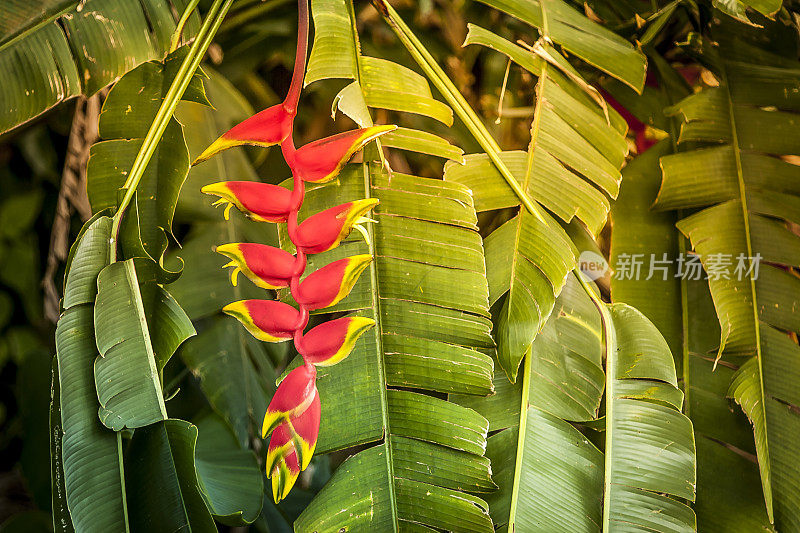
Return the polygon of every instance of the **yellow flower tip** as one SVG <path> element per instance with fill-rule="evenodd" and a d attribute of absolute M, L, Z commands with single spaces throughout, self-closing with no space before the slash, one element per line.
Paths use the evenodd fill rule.
<path fill-rule="evenodd" d="M 262 425 L 262 438 L 266 438 L 269 433 L 270 433 L 284 420 L 285 416 L 281 413 L 277 411 L 270 412 L 269 409 L 265 415 Z"/>
<path fill-rule="evenodd" d="M 232 147 L 241 145 L 246 143 L 239 140 L 232 139 L 228 139 L 222 136 L 217 139 L 208 147 L 193 161 L 192 166 L 196 165 L 209 159 L 218 153 Z"/>
<path fill-rule="evenodd" d="M 353 201 L 353 205 L 351 209 L 354 213 L 354 218 L 360 217 L 372 209 L 380 203 L 380 200 L 377 198 L 367 198 Z"/>
<path fill-rule="evenodd" d="M 223 307 L 223 313 L 227 314 L 237 319 L 242 323 L 247 324 L 248 320 L 248 315 L 244 300 L 234 302 Z"/>
<path fill-rule="evenodd" d="M 357 317 L 352 317 L 349 327 L 353 335 L 357 338 L 366 331 L 374 327 L 376 323 L 373 319 L 365 317 L 355 316 Z"/>
<path fill-rule="evenodd" d="M 229 202 L 225 209 L 223 214 L 226 221 L 229 220 L 230 220 L 230 212 L 233 206 L 233 204 Z"/>
<path fill-rule="evenodd" d="M 220 200 L 215 201 L 215 205 L 222 202 L 224 200 L 229 202 L 233 200 L 232 199 L 231 192 L 226 182 L 216 182 L 201 187 L 201 192 L 205 194 L 220 196 Z"/>
<path fill-rule="evenodd" d="M 270 475 L 272 482 L 273 500 L 277 503 L 286 498 L 293 487 L 300 472 L 294 473 L 286 466 L 284 461 L 280 461 L 275 467 Z"/>

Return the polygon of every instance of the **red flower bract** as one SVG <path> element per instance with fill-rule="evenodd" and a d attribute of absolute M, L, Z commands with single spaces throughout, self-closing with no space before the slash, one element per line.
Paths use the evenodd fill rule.
<path fill-rule="evenodd" d="M 331 366 L 346 358 L 352 350 L 358 338 L 365 332 L 375 325 L 375 321 L 365 317 L 345 317 L 323 323 L 313 328 L 299 339 L 295 339 L 295 346 L 306 361 L 318 366 Z"/>
<path fill-rule="evenodd" d="M 292 338 L 301 320 L 301 313 L 293 307 L 281 302 L 269 300 L 243 300 L 229 304 L 223 308 L 223 312 L 237 318 L 248 330 L 254 337 L 266 342 L 280 342 Z"/>
<path fill-rule="evenodd" d="M 296 159 L 297 171 L 302 179 L 309 182 L 324 183 L 333 179 L 337 176 L 345 163 L 359 150 L 369 142 L 382 135 L 396 129 L 393 125 L 385 125 L 349 131 L 312 142 L 298 149 L 295 155 Z"/>
<path fill-rule="evenodd" d="M 297 230 L 297 234 L 294 244 L 308 254 L 316 254 L 324 252 L 336 247 L 349 235 L 359 218 L 379 203 L 378 199 L 370 198 L 342 204 L 313 215 L 301 223 Z"/>
<path fill-rule="evenodd" d="M 271 471 L 280 457 L 293 451 L 297 454 L 302 469 L 306 468 L 310 461 L 318 439 L 321 411 L 321 406 L 318 392 L 314 391 L 314 399 L 304 412 L 278 424 L 272 432 L 266 459 L 266 471 Z"/>
<path fill-rule="evenodd" d="M 282 422 L 298 416 L 304 413 L 312 403 L 316 394 L 316 368 L 310 364 L 300 366 L 291 371 L 281 382 L 268 407 L 262 427 L 262 437 L 266 437 L 270 432 Z"/>
<path fill-rule="evenodd" d="M 336 261 L 321 268 L 311 274 L 298 285 L 300 286 L 293 291 L 293 295 L 299 304 L 310 310 L 320 309 L 333 306 L 347 296 L 363 271 L 372 260 L 372 255 L 358 255 Z"/>
<path fill-rule="evenodd" d="M 286 222 L 289 215 L 293 208 L 291 195 L 292 191 L 280 186 L 248 181 L 226 181 L 203 186 L 201 192 L 221 197 L 214 204 L 226 203 L 225 219 L 228 219 L 228 212 L 233 204 L 244 214 L 255 221 L 276 222 Z"/>
<path fill-rule="evenodd" d="M 286 110 L 285 104 L 281 103 L 266 109 L 252 116 L 230 129 L 215 141 L 192 163 L 197 164 L 208 159 L 219 152 L 235 146 L 252 145 L 266 147 L 281 143 L 290 133 L 294 115 Z"/>
<path fill-rule="evenodd" d="M 278 248 L 266 245 L 253 243 L 233 243 L 217 246 L 216 251 L 232 260 L 224 266 L 235 266 L 231 272 L 231 281 L 233 285 L 237 286 L 237 275 L 240 271 L 257 286 L 266 289 L 276 289 L 289 286 L 290 280 L 296 269 L 296 258 L 291 254 Z"/>

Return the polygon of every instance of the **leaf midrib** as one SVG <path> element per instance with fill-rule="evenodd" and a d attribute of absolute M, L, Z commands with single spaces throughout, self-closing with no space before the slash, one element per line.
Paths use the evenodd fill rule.
<path fill-rule="evenodd" d="M 763 474 L 766 479 L 762 482 L 770 522 L 773 522 L 773 512 L 771 488 L 771 471 L 769 451 L 766 409 L 761 340 L 760 323 L 758 312 L 757 293 L 753 270 L 752 268 L 748 270 L 748 279 L 751 292 L 756 354 L 759 373 L 759 383 L 761 398 L 758 409 L 762 412 L 764 424 L 764 470 Z M 746 185 L 744 179 L 735 115 L 734 103 L 732 96 L 724 60 L 720 62 L 722 82 L 720 85 L 724 88 L 729 115 L 729 121 L 731 133 L 731 145 L 733 149 L 745 235 L 747 256 L 749 261 L 753 256 L 753 252 L 747 203 Z M 724 343 L 720 346 L 716 361 L 721 358 L 724 347 Z"/>

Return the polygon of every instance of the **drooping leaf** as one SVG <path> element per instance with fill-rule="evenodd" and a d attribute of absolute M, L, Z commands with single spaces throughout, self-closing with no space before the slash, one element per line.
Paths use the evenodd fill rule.
<path fill-rule="evenodd" d="M 650 207 L 657 195 L 661 171 L 658 158 L 672 152 L 673 141 L 665 141 L 650 148 L 625 167 L 619 198 L 612 208 L 611 264 L 633 259 L 634 254 L 642 254 L 643 268 L 639 276 L 617 274 L 611 278 L 612 300 L 635 306 L 659 328 L 670 345 L 685 395 L 684 413 L 693 421 L 697 452 L 697 495 L 695 506 L 699 531 L 751 531 L 769 528 L 759 483 L 753 439 L 745 415 L 732 411 L 726 392 L 736 365 L 722 364 L 715 367 L 712 354 L 719 337 L 719 328 L 705 281 L 696 279 L 685 265 L 679 273 L 677 260 L 687 247 L 674 226 L 680 213 L 654 211 Z M 671 131 L 677 136 L 677 126 L 660 117 L 665 103 L 679 100 L 688 94 L 683 83 L 659 56 L 652 56 L 659 73 L 658 89 L 646 88 L 644 96 L 625 98 L 625 108 L 636 110 L 641 120 Z M 651 277 L 650 260 L 654 266 Z"/>
<path fill-rule="evenodd" d="M 152 326 L 148 320 L 140 284 L 147 285 L 155 282 L 155 267 L 146 260 L 128 260 L 111 264 L 103 269 L 98 277 L 98 292 L 94 314 L 94 321 L 99 355 L 93 367 L 100 406 L 99 416 L 104 425 L 115 430 L 141 427 L 167 418 L 160 380 L 158 373 L 180 343 L 195 333 L 190 320 L 163 288 L 156 288 L 161 297 L 157 303 L 160 315 L 151 316 Z"/>
<path fill-rule="evenodd" d="M 673 109 L 683 120 L 679 142 L 698 142 L 700 148 L 665 157 L 661 161 L 664 178 L 655 207 L 666 209 L 703 207 L 701 211 L 678 222 L 678 228 L 689 238 L 709 276 L 709 286 L 721 327 L 718 357 L 738 367 L 729 391 L 754 424 L 756 446 L 767 512 L 779 529 L 800 526 L 800 491 L 790 480 L 796 478 L 800 446 L 793 436 L 800 421 L 797 411 L 786 407 L 800 405 L 800 399 L 790 384 L 800 373 L 800 367 L 792 354 L 800 350 L 786 333 L 800 330 L 796 316 L 798 280 L 784 268 L 800 263 L 800 240 L 785 225 L 797 221 L 797 167 L 772 155 L 797 153 L 798 140 L 794 125 L 800 105 L 796 93 L 799 82 L 797 62 L 778 57 L 747 44 L 728 39 L 725 50 L 715 48 L 708 40 L 695 40 L 707 62 L 720 81 L 719 86 L 706 88 L 678 103 Z M 753 359 L 741 364 L 741 357 Z"/>
<path fill-rule="evenodd" d="M 149 531 L 155 528 L 167 531 L 188 531 L 213 532 L 217 530 L 207 504 L 196 470 L 195 459 L 198 428 L 184 420 L 166 419 L 136 430 L 126 453 L 126 482 L 129 506 L 137 511 L 131 515 L 131 529 L 135 531 Z"/>
<path fill-rule="evenodd" d="M 165 56 L 179 16 L 187 4 L 184 0 L 167 3 L 150 0 L 142 2 L 120 2 L 113 0 L 56 0 L 41 2 L 10 0 L 3 5 L 3 16 L 0 22 L 0 72 L 6 82 L 0 98 L 0 132 L 6 131 L 35 117 L 63 101 L 82 94 L 92 95 L 138 64 Z M 197 32 L 198 18 L 193 14 L 183 34 L 188 37 Z"/>
<path fill-rule="evenodd" d="M 492 460 L 493 478 L 501 490 L 486 496 L 494 523 L 510 530 L 539 532 L 616 531 L 620 526 L 618 520 L 627 521 L 658 531 L 692 531 L 695 519 L 690 508 L 662 492 L 692 499 L 688 491 L 694 481 L 694 445 L 690 421 L 678 411 L 683 396 L 677 386 L 671 354 L 653 325 L 631 307 L 609 306 L 615 324 L 604 333 L 600 314 L 574 275 L 570 275 L 564 290 L 557 300 L 553 315 L 531 347 L 519 387 L 499 389 L 495 399 L 457 397 L 458 402 L 474 408 L 489 419 L 491 429 L 501 430 L 488 439 L 487 456 Z M 610 424 L 606 417 L 605 454 L 580 431 L 581 424 L 595 425 L 604 388 L 614 396 L 606 396 L 606 415 L 616 416 Z M 676 515 L 680 519 L 660 524 L 647 520 Z M 609 333 L 620 340 L 618 345 L 606 343 Z M 658 448 L 666 446 L 664 464 L 658 457 Z M 610 389 L 606 388 L 613 368 L 616 374 Z M 516 417 L 509 416 L 509 404 L 516 405 Z M 630 474 L 648 471 L 640 480 Z M 520 439 L 519 427 L 525 428 Z"/>
<path fill-rule="evenodd" d="M 537 28 L 568 51 L 625 83 L 640 93 L 644 85 L 646 68 L 646 59 L 643 53 L 636 49 L 627 41 L 613 32 L 591 20 L 561 0 L 478 0 L 483 3 L 507 13 Z"/>
<path fill-rule="evenodd" d="M 183 48 L 168 56 L 163 62 L 150 61 L 141 65 L 124 76 L 109 93 L 100 115 L 99 130 L 102 141 L 93 144 L 87 174 L 87 192 L 94 212 L 116 207 L 128 173 L 171 82 L 187 50 Z M 125 258 L 148 257 L 158 262 L 166 249 L 169 237 L 172 233 L 172 222 L 179 194 L 189 169 L 189 156 L 182 125 L 173 117 L 168 125 L 137 189 L 135 205 L 130 209 L 120 238 Z M 200 74 L 196 74 L 183 96 L 183 100 L 208 104 Z"/>
<path fill-rule="evenodd" d="M 612 304 L 602 320 L 612 320 L 606 327 L 606 433 L 605 444 L 606 464 L 604 488 L 603 531 L 612 531 L 619 527 L 690 532 L 697 530 L 693 509 L 678 499 L 695 500 L 695 444 L 691 421 L 680 411 L 683 398 L 678 388 L 673 359 L 666 342 L 652 323 L 632 307 L 622 304 Z"/>
<path fill-rule="evenodd" d="M 465 44 L 485 44 L 503 52 L 538 76 L 530 145 L 527 154 L 520 152 L 503 152 L 496 154 L 514 178 L 523 194 L 547 208 L 567 223 L 577 217 L 594 235 L 602 228 L 609 210 L 608 196 L 616 197 L 619 188 L 620 172 L 628 148 L 623 135 L 627 128 L 618 115 L 612 115 L 595 90 L 588 86 L 562 55 L 545 41 L 538 41 L 534 47 L 537 54 L 532 61 L 530 53 L 488 31 L 472 26 Z M 551 218 L 543 213 L 529 213 L 525 207 L 520 215 L 496 230 L 487 238 L 490 284 L 490 303 L 494 303 L 508 290 L 497 318 L 498 361 L 513 382 L 516 378 L 520 362 L 550 313 L 568 272 L 575 267 L 577 254 L 569 238 Z M 467 185 L 476 193 L 478 211 L 519 206 L 523 201 L 504 179 L 491 154 L 467 155 L 467 165 L 447 164 L 445 179 Z"/>
<path fill-rule="evenodd" d="M 254 453 L 248 449 L 242 449 L 234 436 L 221 419 L 213 415 L 206 415 L 196 422 L 198 433 L 195 462 L 198 480 L 212 515 L 222 523 L 233 526 L 252 523 L 260 513 L 264 494 L 263 477 Z"/>
<path fill-rule="evenodd" d="M 104 216 L 97 216 L 86 223 L 85 229 L 73 247 L 67 275 L 64 300 L 65 310 L 58 322 L 56 336 L 61 424 L 61 454 L 66 501 L 72 523 L 78 531 L 127 530 L 123 468 L 119 458 L 121 442 L 116 435 L 101 424 L 97 416 L 99 406 L 92 367 L 98 355 L 94 332 L 94 295 L 97 289 L 97 277 L 108 261 L 111 219 Z M 66 524 L 56 526 L 62 531 L 70 526 Z M 91 484 L 84 483 L 88 475 L 92 480 Z"/>

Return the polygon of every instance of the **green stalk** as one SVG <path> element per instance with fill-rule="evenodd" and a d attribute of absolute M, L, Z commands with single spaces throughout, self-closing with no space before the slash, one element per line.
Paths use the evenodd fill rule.
<path fill-rule="evenodd" d="M 232 5 L 233 0 L 214 0 L 196 38 L 170 86 L 134 161 L 127 179 L 123 187 L 125 194 L 113 218 L 112 231 L 111 262 L 116 261 L 116 252 L 118 235 L 123 215 L 131 200 L 149 162 L 152 157 L 163 134 L 177 106 L 215 35 L 225 15 Z"/>
<path fill-rule="evenodd" d="M 171 53 L 177 49 L 184 29 L 187 22 L 199 3 L 199 0 L 190 0 L 185 9 L 178 23 L 171 39 L 169 51 Z"/>

